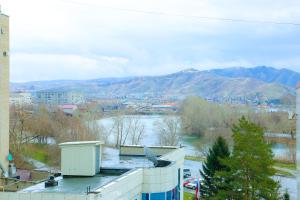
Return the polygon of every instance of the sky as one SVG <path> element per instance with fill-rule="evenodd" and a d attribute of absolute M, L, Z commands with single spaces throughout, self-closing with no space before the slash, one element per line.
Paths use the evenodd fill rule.
<path fill-rule="evenodd" d="M 168 74 L 188 68 L 193 68 L 202 70 L 240 66 L 251 67 L 263 65 L 290 69 L 300 72 L 300 0 L 292 0 L 180 0 L 75 0 L 0 0 L 1 11 L 10 16 L 10 46 L 11 66 L 10 77 L 12 82 L 64 79 L 92 79 L 104 77 L 114 77 Z M 214 18 L 223 19 L 235 19 L 243 21 L 217 20 Z M 297 24 L 280 24 L 284 22 Z"/>

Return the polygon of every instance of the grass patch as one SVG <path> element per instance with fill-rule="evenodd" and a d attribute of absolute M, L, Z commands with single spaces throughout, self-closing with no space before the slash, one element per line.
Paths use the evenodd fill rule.
<path fill-rule="evenodd" d="M 275 169 L 276 171 L 276 175 L 288 177 L 294 177 L 294 175 L 289 172 L 283 170 Z"/>
<path fill-rule="evenodd" d="M 58 152 L 59 148 L 55 148 L 50 146 L 51 145 L 30 144 L 28 144 L 23 146 L 23 152 L 22 152 L 24 156 L 29 157 L 33 159 L 41 162 L 49 166 L 58 166 L 59 163 L 58 162 L 60 159 L 58 155 L 60 153 Z"/>
<path fill-rule="evenodd" d="M 30 158 L 31 157 L 34 159 L 39 161 L 43 163 L 47 163 L 48 161 L 48 156 L 46 152 L 31 152 Z"/>
<path fill-rule="evenodd" d="M 205 158 L 204 157 L 194 156 L 185 156 L 185 160 L 198 161 L 205 161 Z"/>
<path fill-rule="evenodd" d="M 195 200 L 196 196 L 195 194 L 187 193 L 189 192 L 184 192 L 184 200 Z"/>
<path fill-rule="evenodd" d="M 279 161 L 275 162 L 274 166 L 282 168 L 284 168 L 292 170 L 296 170 L 296 164 L 294 163 L 288 163 L 278 162 Z"/>

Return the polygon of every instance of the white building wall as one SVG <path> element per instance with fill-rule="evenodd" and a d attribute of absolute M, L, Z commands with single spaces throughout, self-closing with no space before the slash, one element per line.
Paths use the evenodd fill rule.
<path fill-rule="evenodd" d="M 61 167 L 62 173 L 63 175 L 82 176 L 94 176 L 96 172 L 96 157 L 95 152 L 96 146 L 94 145 L 85 145 L 81 146 L 79 145 L 76 145 L 72 146 L 67 146 L 69 147 L 62 146 L 61 155 Z"/>
<path fill-rule="evenodd" d="M 139 169 L 128 172 L 127 174 L 126 174 L 104 186 L 97 190 L 95 191 L 100 193 L 93 195 L 94 199 L 95 200 L 136 200 L 134 199 L 140 200 L 141 198 L 142 189 L 143 181 L 143 169 Z"/>
<path fill-rule="evenodd" d="M 25 193 L 7 192 L 0 192 L 0 200 L 92 200 L 94 199 L 90 199 L 90 197 L 86 195 L 77 195 L 58 193 Z"/>
<path fill-rule="evenodd" d="M 183 184 L 183 173 L 184 163 L 185 153 L 183 148 L 181 148 L 162 156 L 161 159 L 166 160 L 172 161 L 176 161 L 177 170 L 178 169 L 180 169 L 180 185 L 179 183 L 180 191 L 180 199 L 183 200 L 183 195 L 184 191 Z"/>
<path fill-rule="evenodd" d="M 171 190 L 175 188 L 178 184 L 178 174 L 177 167 L 175 164 L 169 165 L 171 166 L 160 168 L 145 168 L 143 171 L 143 183 L 142 192 L 145 193 L 151 193 L 166 192 Z"/>
<path fill-rule="evenodd" d="M 0 13 L 0 163 L 6 172 L 8 169 L 8 162 L 7 158 L 9 151 L 9 17 L 5 15 L 1 14 L 1 10 Z M 0 169 L 0 176 L 2 173 Z"/>

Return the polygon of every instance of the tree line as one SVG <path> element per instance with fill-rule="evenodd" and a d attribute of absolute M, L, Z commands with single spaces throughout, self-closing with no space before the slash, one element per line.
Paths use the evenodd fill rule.
<path fill-rule="evenodd" d="M 131 115 L 128 116 L 121 112 L 115 113 L 111 117 L 112 124 L 104 126 L 98 121 L 101 117 L 93 105 L 85 105 L 84 109 L 79 109 L 71 115 L 64 113 L 61 109 L 53 107 L 51 108 L 43 106 L 34 107 L 26 106 L 10 106 L 10 127 L 9 131 L 10 137 L 10 150 L 17 159 L 22 160 L 22 158 L 17 158 L 29 148 L 37 149 L 31 145 L 41 144 L 49 148 L 48 156 L 52 157 L 51 152 L 59 152 L 58 144 L 64 142 L 73 141 L 96 140 L 102 140 L 107 145 L 118 148 L 122 145 L 141 145 L 145 134 L 145 125 L 139 116 Z M 162 120 L 155 122 L 155 129 L 159 134 L 159 145 L 166 145 L 173 146 L 178 144 L 180 133 L 180 126 L 178 122 L 178 118 L 167 117 Z M 50 142 L 55 142 L 51 145 L 46 145 Z M 58 154 L 55 159 L 59 160 Z"/>
<path fill-rule="evenodd" d="M 289 120 L 288 113 L 286 112 L 269 112 L 265 110 L 254 110 L 254 109 L 244 105 L 235 105 L 217 104 L 209 102 L 199 97 L 187 97 L 183 102 L 180 109 L 180 113 L 182 124 L 183 133 L 191 135 L 202 136 L 210 132 L 210 130 L 214 130 L 214 132 L 223 132 L 230 133 L 232 125 L 238 122 L 238 121 L 243 115 L 249 119 L 253 122 L 264 128 L 265 132 L 276 133 L 284 133 L 292 135 L 294 138 L 296 130 L 295 125 L 295 120 Z"/>

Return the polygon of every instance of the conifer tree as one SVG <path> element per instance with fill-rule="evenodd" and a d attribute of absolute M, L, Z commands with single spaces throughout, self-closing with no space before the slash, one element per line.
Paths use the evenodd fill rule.
<path fill-rule="evenodd" d="M 262 199 L 275 200 L 279 199 L 279 191 L 278 193 L 279 186 L 278 182 L 274 181 L 271 177 L 275 175 L 273 156 L 271 146 L 265 142 L 263 129 L 255 124 L 248 121 L 243 117 L 239 120 L 239 124 L 234 126 L 232 130 L 234 143 L 232 155 L 227 159 L 222 162 L 231 170 L 219 174 L 226 180 L 230 180 L 230 182 L 225 184 L 231 189 L 229 190 L 223 189 L 219 190 L 216 199 L 252 200 L 258 200 Z"/>
<path fill-rule="evenodd" d="M 221 163 L 221 159 L 224 159 L 229 157 L 230 156 L 230 152 L 228 146 L 228 145 L 224 138 L 220 137 L 219 136 L 213 145 L 211 149 L 210 147 L 206 160 L 203 165 L 203 170 L 200 170 L 200 173 L 204 180 L 203 181 L 200 188 L 200 195 L 206 199 L 209 199 L 214 196 L 215 196 L 218 190 L 219 190 L 217 182 L 221 179 L 215 176 L 215 172 L 218 171 L 226 170 L 228 168 Z"/>
<path fill-rule="evenodd" d="M 290 196 L 287 190 L 286 190 L 284 194 L 283 195 L 283 200 L 290 200 Z"/>

